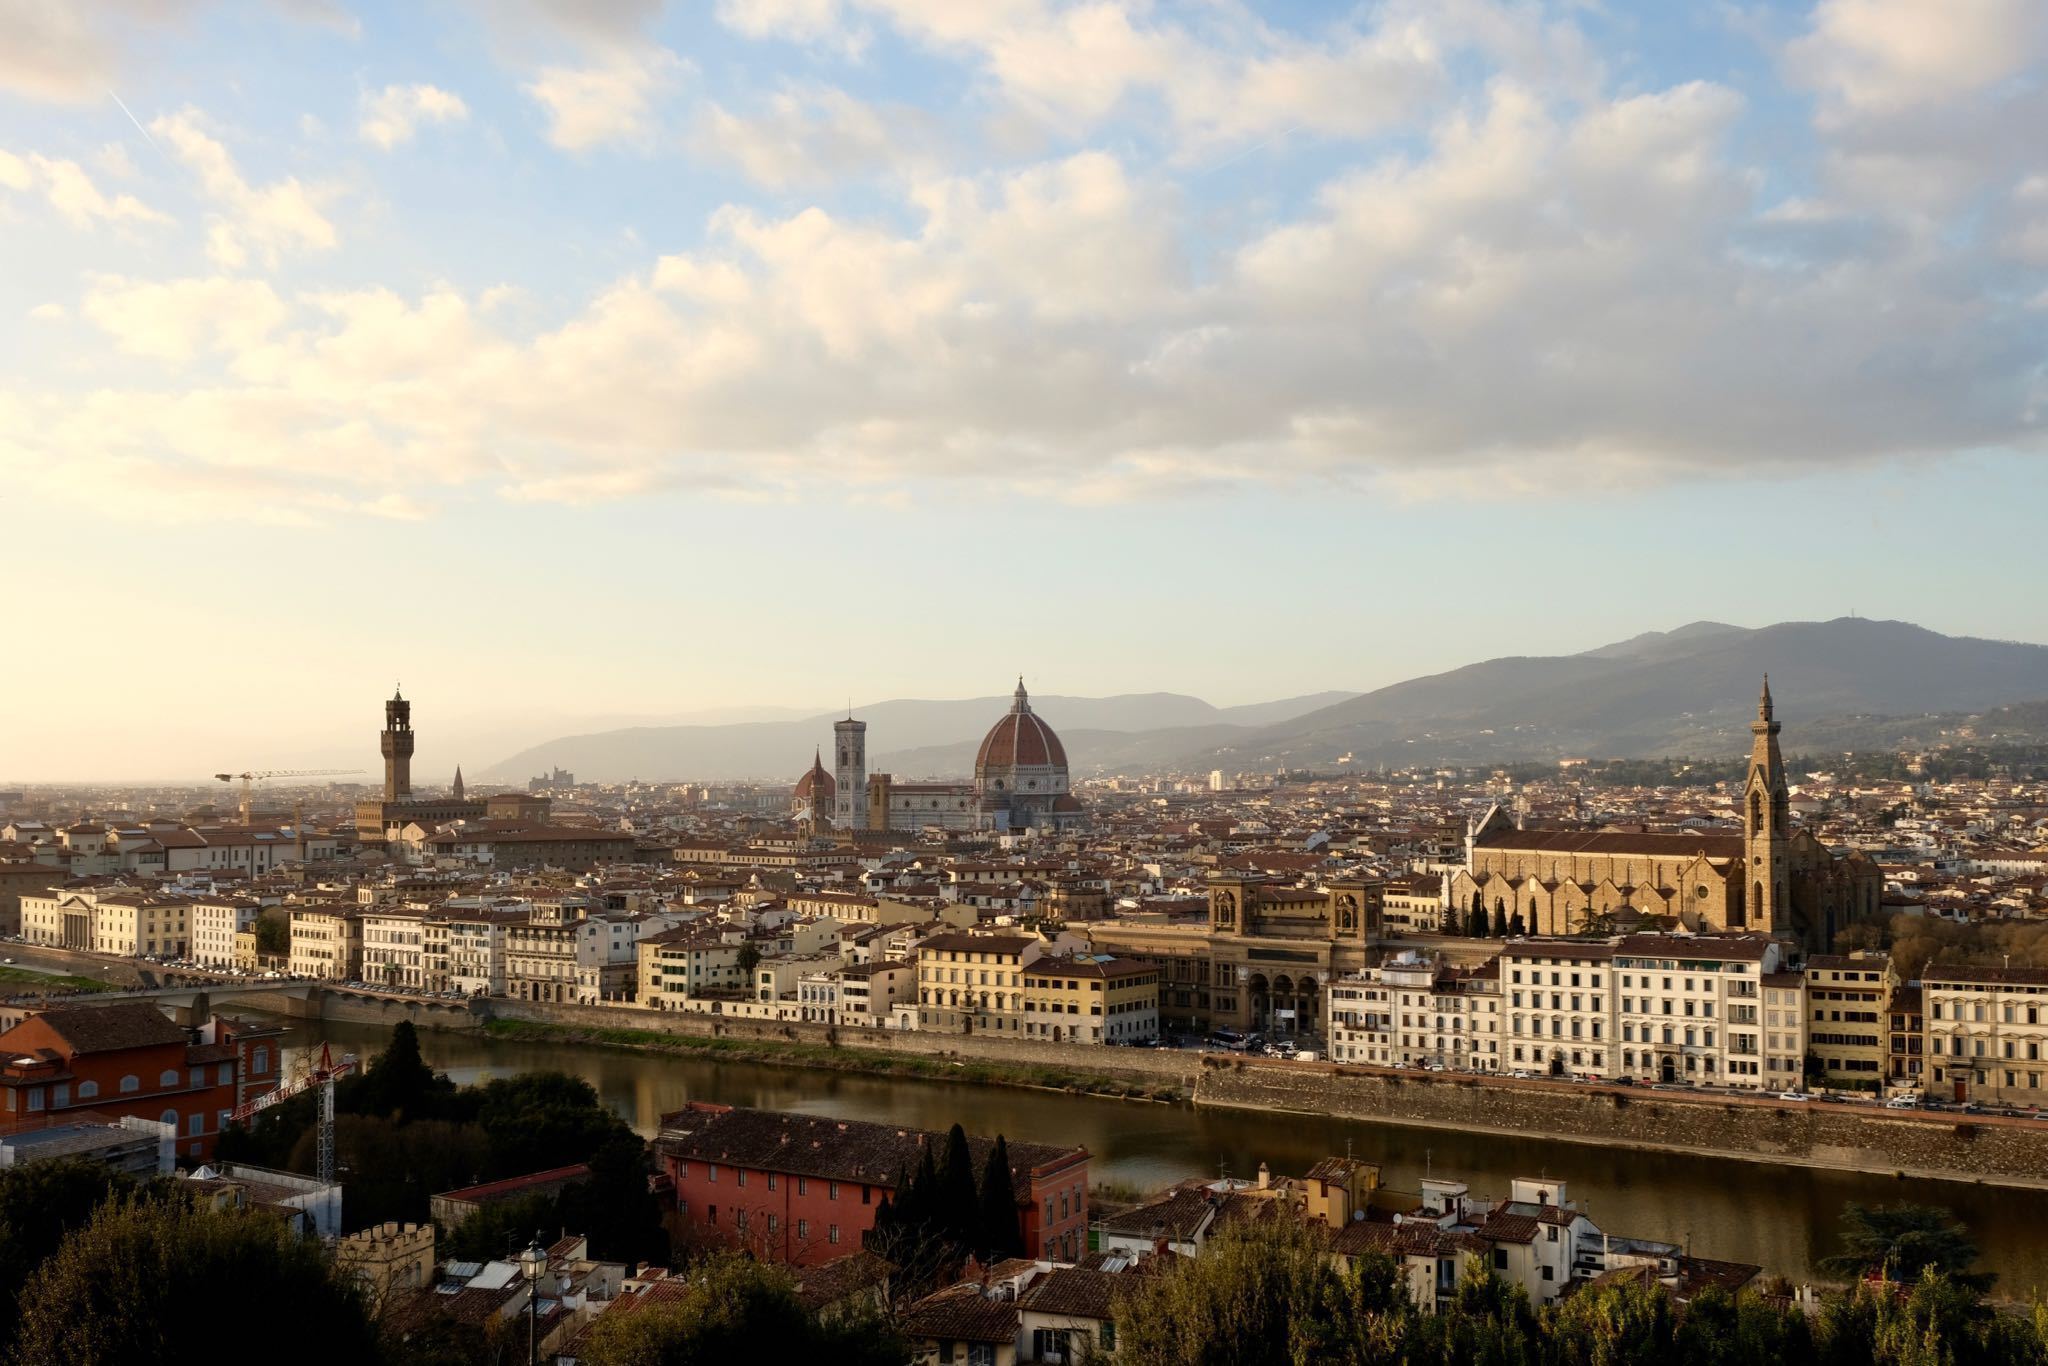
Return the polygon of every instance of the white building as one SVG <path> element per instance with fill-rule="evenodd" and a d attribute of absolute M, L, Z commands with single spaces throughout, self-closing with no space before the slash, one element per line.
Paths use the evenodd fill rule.
<path fill-rule="evenodd" d="M 1429 1065 L 1458 1070 L 1500 1071 L 1501 996 L 1497 969 L 1491 964 L 1464 972 L 1408 951 L 1377 967 L 1339 980 L 1329 989 L 1327 1031 L 1332 1061 L 1392 1065 Z"/>
<path fill-rule="evenodd" d="M 1625 937 L 1615 946 L 1613 963 L 1620 1029 L 1620 1074 L 1651 1082 L 1684 1082 L 1761 1089 L 1775 1085 L 1764 1062 L 1765 980 L 1779 969 L 1784 951 L 1781 942 L 1763 935 L 1678 935 L 1642 934 Z"/>
<path fill-rule="evenodd" d="M 191 934 L 191 958 L 203 967 L 229 969 L 236 965 L 236 934 L 253 930 L 261 908 L 256 902 L 237 898 L 195 897 L 189 911 Z"/>
<path fill-rule="evenodd" d="M 1507 941 L 1500 956 L 1502 1010 L 1508 1025 L 1502 1041 L 1508 1069 L 1608 1077 L 1615 1072 L 1616 995 L 1613 989 L 1612 944 L 1526 938 Z"/>

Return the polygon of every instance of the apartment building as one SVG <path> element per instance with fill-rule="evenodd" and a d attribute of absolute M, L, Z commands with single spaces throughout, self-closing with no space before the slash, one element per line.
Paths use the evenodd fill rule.
<path fill-rule="evenodd" d="M 641 938 L 635 946 L 639 973 L 637 1003 L 655 1009 L 680 1009 L 688 1001 L 708 994 L 732 996 L 744 991 L 748 978 L 739 965 L 744 942 L 743 931 L 717 924 L 688 924 Z"/>
<path fill-rule="evenodd" d="M 1042 941 L 1022 935 L 983 935 L 953 932 L 933 935 L 920 943 L 918 961 L 919 1029 L 940 1032 L 997 1032 L 1021 1035 L 1023 1019 L 1022 969 L 1042 953 Z"/>
<path fill-rule="evenodd" d="M 1888 1066 L 1887 1008 L 1898 980 L 1885 953 L 1859 952 L 1849 955 L 1816 955 L 1806 962 L 1807 1043 L 1810 1053 L 1817 1058 L 1822 1078 L 1829 1086 L 1880 1089 Z"/>
<path fill-rule="evenodd" d="M 291 912 L 289 970 L 293 975 L 332 980 L 358 980 L 361 975 L 362 939 L 360 911 L 338 906 L 323 906 L 314 908 L 296 908 Z"/>
<path fill-rule="evenodd" d="M 426 912 L 394 907 L 387 907 L 361 913 L 361 979 L 375 985 L 421 990 L 426 988 L 426 927 L 430 919 Z"/>
<path fill-rule="evenodd" d="M 1330 989 L 1326 1030 L 1332 1061 L 1425 1066 L 1498 1072 L 1501 1065 L 1501 982 L 1498 961 L 1464 971 L 1408 951 L 1380 966 L 1339 980 Z"/>
<path fill-rule="evenodd" d="M 2036 1106 L 2048 1101 L 2048 968 L 1965 965 L 1931 965 L 1922 971 L 1921 990 L 1926 1009 L 1927 1063 L 1934 1090 L 1961 1100 Z"/>
<path fill-rule="evenodd" d="M 504 939 L 505 993 L 513 999 L 561 1002 L 577 999 L 577 923 L 543 918 L 538 910 L 534 918 L 508 926 Z"/>
<path fill-rule="evenodd" d="M 1772 1082 L 1764 1063 L 1764 981 L 1779 968 L 1785 950 L 1781 941 L 1762 935 L 1675 935 L 1642 934 L 1625 937 L 1615 946 L 1613 964 L 1620 1034 L 1621 1074 L 1652 1082 L 1687 1082 L 1762 1090 Z"/>
<path fill-rule="evenodd" d="M 237 951 L 237 935 L 253 930 L 261 908 L 255 901 L 237 898 L 202 897 L 193 899 L 189 912 L 192 961 L 206 967 L 227 970 L 240 966 Z"/>
<path fill-rule="evenodd" d="M 483 910 L 448 916 L 443 923 L 447 934 L 447 966 L 448 988 L 472 995 L 501 996 L 505 994 L 505 938 L 510 925 L 524 923 L 525 913 L 517 911 Z"/>
<path fill-rule="evenodd" d="M 118 882 L 109 885 L 21 894 L 20 903 L 23 937 L 29 943 L 122 956 L 184 957 L 189 953 L 191 899 L 179 895 L 142 891 Z"/>
<path fill-rule="evenodd" d="M 1907 1091 L 1925 1091 L 1930 1080 L 1926 1050 L 1927 1035 L 1923 988 L 1916 984 L 1895 986 L 1887 1009 L 1887 1057 L 1885 1083 L 1888 1089 Z"/>
<path fill-rule="evenodd" d="M 1136 960 L 1087 955 L 1065 956 L 1042 955 L 1033 960 L 1023 974 L 1023 1029 L 1027 1037 L 1088 1043 L 1133 1044 L 1158 1037 L 1159 968 Z"/>
<path fill-rule="evenodd" d="M 1503 1041 L 1510 1069 L 1608 1077 L 1615 1073 L 1616 995 L 1613 989 L 1614 944 L 1526 938 L 1507 941 L 1500 956 L 1502 1009 L 1507 1023 Z"/>
<path fill-rule="evenodd" d="M 1782 970 L 1764 975 L 1764 1033 L 1766 1089 L 1796 1089 L 1803 1086 L 1808 1048 L 1806 1029 L 1806 980 L 1803 971 Z"/>

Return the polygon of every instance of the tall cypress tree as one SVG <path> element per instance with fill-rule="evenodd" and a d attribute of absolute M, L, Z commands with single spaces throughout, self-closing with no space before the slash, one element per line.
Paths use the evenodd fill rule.
<path fill-rule="evenodd" d="M 935 1224 L 944 1230 L 949 1238 L 963 1249 L 972 1250 L 978 1246 L 978 1197 L 976 1175 L 967 1139 L 962 1126 L 956 1122 L 949 1132 L 945 1159 L 939 1173 L 935 1214 Z"/>
<path fill-rule="evenodd" d="M 1005 1137 L 999 1134 L 989 1153 L 982 1175 L 979 1195 L 980 1223 L 977 1251 L 988 1259 L 1021 1256 L 1025 1253 L 1020 1215 L 1015 1194 Z"/>

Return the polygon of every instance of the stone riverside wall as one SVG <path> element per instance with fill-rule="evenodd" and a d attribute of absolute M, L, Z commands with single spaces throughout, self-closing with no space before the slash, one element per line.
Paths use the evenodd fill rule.
<path fill-rule="evenodd" d="M 1542 1082 L 1486 1081 L 1451 1074 L 1385 1073 L 1329 1066 L 1214 1059 L 1204 1067 L 1196 1088 L 1197 1105 L 1334 1115 L 1346 1119 L 1549 1138 L 1598 1145 L 1690 1153 L 1737 1160 L 1903 1174 L 1909 1177 L 2048 1188 L 2048 1122 L 1974 1119 L 1821 1103 L 1774 1105 Z"/>
<path fill-rule="evenodd" d="M 1185 1052 L 1066 1044 L 1001 1037 L 987 1034 L 959 1035 L 736 1019 L 696 1013 L 674 1013 L 628 1008 L 492 999 L 483 1005 L 489 1017 L 543 1023 L 571 1029 L 633 1029 L 688 1038 L 719 1038 L 751 1042 L 837 1046 L 905 1056 L 967 1060 L 1024 1066 L 1045 1066 L 1069 1071 L 1192 1089 L 1200 1056 Z"/>
<path fill-rule="evenodd" d="M 483 1008 L 470 1002 L 360 994 L 324 988 L 318 993 L 318 1018 L 331 1021 L 391 1026 L 408 1019 L 418 1028 L 457 1031 L 479 1030 L 488 1017 Z"/>

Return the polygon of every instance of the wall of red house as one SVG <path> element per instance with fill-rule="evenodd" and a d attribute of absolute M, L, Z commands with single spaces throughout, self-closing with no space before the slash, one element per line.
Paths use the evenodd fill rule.
<path fill-rule="evenodd" d="M 1037 1258 L 1073 1261 L 1085 1255 L 1088 1250 L 1088 1157 L 1082 1156 L 1055 1168 L 1033 1172 L 1031 1187 L 1032 1200 L 1023 1212 L 1023 1235 L 1027 1255 Z"/>
<path fill-rule="evenodd" d="M 67 1070 L 73 1075 L 67 1083 L 44 1083 L 41 1109 L 0 1116 L 0 1122 L 20 1123 L 42 1116 L 49 1122 L 61 1122 L 67 1114 L 86 1111 L 113 1117 L 133 1116 L 159 1122 L 168 1111 L 176 1114 L 179 1133 L 175 1151 L 179 1156 L 203 1161 L 211 1156 L 214 1143 L 224 1125 L 221 1114 L 236 1107 L 235 1062 L 187 1064 L 185 1044 L 169 1043 L 150 1047 L 69 1055 Z M 10 1034 L 9 1047 L 23 1050 L 45 1046 L 65 1055 L 69 1049 L 54 1031 L 36 1028 L 38 1021 L 32 1017 Z M 135 1077 L 137 1089 L 125 1092 L 120 1088 L 123 1078 Z M 175 1085 L 165 1086 L 161 1079 L 166 1072 L 175 1074 Z M 17 1088 L 18 1103 L 27 1106 L 26 1088 Z M 222 1066 L 227 1068 L 228 1081 L 221 1082 Z M 61 1102 L 58 1097 L 57 1085 L 65 1087 Z M 197 1086 L 192 1082 L 195 1069 L 200 1077 Z"/>

